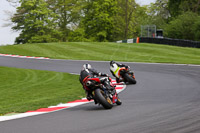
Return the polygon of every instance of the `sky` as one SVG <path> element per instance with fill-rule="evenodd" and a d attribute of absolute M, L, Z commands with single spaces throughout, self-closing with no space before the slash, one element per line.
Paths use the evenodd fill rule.
<path fill-rule="evenodd" d="M 4 12 L 6 11 L 15 12 L 15 8 L 10 5 L 6 0 L 0 0 L 0 45 L 2 45 L 13 44 L 15 40 L 15 39 L 19 34 L 19 32 L 12 31 L 11 27 L 4 27 L 5 24 L 10 22 L 8 20 L 8 15 Z M 155 0 L 135 0 L 138 4 L 143 5 L 147 5 L 151 3 L 157 1 Z"/>

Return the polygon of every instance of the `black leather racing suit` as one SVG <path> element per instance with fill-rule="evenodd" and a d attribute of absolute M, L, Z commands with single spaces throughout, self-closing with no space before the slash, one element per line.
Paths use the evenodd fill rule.
<path fill-rule="evenodd" d="M 92 77 L 90 78 L 94 77 L 105 76 L 109 76 L 106 74 L 98 72 L 94 69 L 84 69 L 82 70 L 81 70 L 79 79 L 81 84 L 82 84 L 84 90 L 86 91 L 88 100 L 91 99 L 88 97 L 91 97 L 92 93 L 90 90 L 86 90 L 88 89 L 84 87 L 84 83 L 83 82 L 86 77 Z M 106 82 L 103 82 L 104 86 L 108 88 L 111 88 L 110 84 Z"/>
<path fill-rule="evenodd" d="M 109 75 L 98 72 L 94 69 L 83 69 L 80 73 L 80 78 L 79 79 L 81 83 L 82 84 L 83 84 L 83 80 L 87 77 L 90 76 L 88 77 L 102 76 L 107 76 Z"/>

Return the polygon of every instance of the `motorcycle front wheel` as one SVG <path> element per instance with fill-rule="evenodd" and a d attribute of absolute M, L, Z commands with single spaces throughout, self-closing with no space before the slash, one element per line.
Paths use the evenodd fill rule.
<path fill-rule="evenodd" d="M 113 106 L 112 100 L 108 97 L 105 95 L 104 91 L 98 88 L 99 89 L 95 89 L 95 97 L 100 104 L 106 109 L 111 109 Z"/>
<path fill-rule="evenodd" d="M 120 99 L 118 98 L 116 102 L 117 105 L 121 105 L 122 103 Z"/>

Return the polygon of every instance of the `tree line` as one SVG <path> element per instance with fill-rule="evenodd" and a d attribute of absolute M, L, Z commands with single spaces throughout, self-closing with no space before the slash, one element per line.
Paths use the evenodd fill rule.
<path fill-rule="evenodd" d="M 16 44 L 25 43 L 38 43 L 55 42 L 78 41 L 97 41 L 101 42 L 110 41 L 110 42 L 139 36 L 141 31 L 140 28 L 141 25 L 155 25 L 164 30 L 164 36 L 172 38 L 185 39 L 200 41 L 200 0 L 160 0 L 156 0 L 156 2 L 146 6 L 141 6 L 134 1 L 136 0 L 6 0 L 12 3 L 16 2 L 20 5 L 16 8 L 16 13 L 10 18 L 13 24 L 12 29 L 21 32 L 15 41 Z"/>

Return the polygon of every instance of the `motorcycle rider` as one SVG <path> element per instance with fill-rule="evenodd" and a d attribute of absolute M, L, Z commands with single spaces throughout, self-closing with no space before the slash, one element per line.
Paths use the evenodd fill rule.
<path fill-rule="evenodd" d="M 117 83 L 121 82 L 122 80 L 119 76 L 119 74 L 118 74 L 121 67 L 125 67 L 127 69 L 131 68 L 130 67 L 126 65 L 122 64 L 120 64 L 112 60 L 111 62 L 110 60 L 110 71 L 112 74 L 116 79 Z"/>
<path fill-rule="evenodd" d="M 86 78 L 91 78 L 103 76 L 108 77 L 108 74 L 106 74 L 99 72 L 92 68 L 90 64 L 84 64 L 82 70 L 81 70 L 79 79 L 81 84 L 82 84 L 83 88 L 85 91 L 87 96 L 85 97 L 89 100 L 93 99 L 92 91 L 85 86 L 84 82 Z M 115 88 L 111 86 L 110 83 L 105 80 L 100 81 L 102 82 L 107 89 L 113 89 Z"/>

